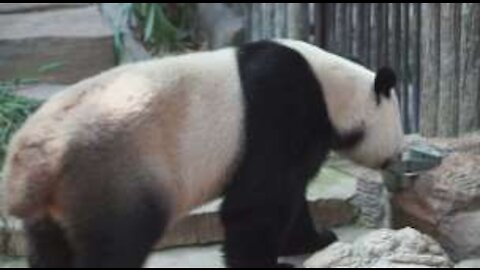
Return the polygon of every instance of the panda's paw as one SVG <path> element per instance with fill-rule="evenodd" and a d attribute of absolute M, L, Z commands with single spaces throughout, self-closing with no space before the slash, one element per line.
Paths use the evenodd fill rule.
<path fill-rule="evenodd" d="M 276 265 L 271 268 L 294 268 L 296 267 L 292 264 L 284 263 L 277 263 Z"/>
<path fill-rule="evenodd" d="M 292 264 L 284 262 L 275 262 L 277 261 L 273 259 L 275 258 L 270 258 L 267 260 L 257 260 L 259 259 L 253 260 L 249 259 L 233 260 L 231 259 L 226 261 L 226 264 L 227 268 L 256 268 L 254 269 L 263 268 L 294 268 L 296 267 Z"/>
<path fill-rule="evenodd" d="M 320 250 L 332 244 L 333 243 L 338 241 L 338 238 L 336 234 L 331 230 L 327 230 L 329 229 L 322 231 L 318 236 L 316 245 L 314 245 L 316 249 L 316 250 L 313 251 L 316 251 Z"/>

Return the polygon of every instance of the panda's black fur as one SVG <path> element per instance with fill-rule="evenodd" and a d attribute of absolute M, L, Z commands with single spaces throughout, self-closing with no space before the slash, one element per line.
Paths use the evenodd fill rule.
<path fill-rule="evenodd" d="M 326 233 L 323 238 L 316 233 L 305 202 L 305 191 L 308 180 L 314 176 L 331 148 L 334 137 L 334 132 L 328 117 L 325 101 L 319 83 L 305 59 L 298 52 L 286 47 L 265 41 L 246 45 L 240 48 L 237 55 L 245 105 L 245 143 L 242 157 L 237 170 L 227 190 L 222 210 L 222 220 L 226 228 L 225 252 L 228 265 L 236 267 L 255 266 L 271 266 L 275 264 L 278 255 L 292 255 L 288 253 L 304 253 L 317 250 L 331 243 L 335 238 L 332 234 Z"/>
<path fill-rule="evenodd" d="M 237 48 L 236 55 L 243 97 L 244 113 L 243 145 L 230 181 L 224 191 L 224 200 L 221 210 L 221 220 L 225 228 L 224 250 L 227 267 L 266 267 L 287 266 L 276 263 L 279 256 L 303 254 L 321 249 L 336 240 L 335 233 L 325 229 L 318 234 L 309 212 L 305 194 L 308 182 L 318 171 L 330 151 L 354 147 L 364 136 L 362 128 L 339 136 L 329 117 L 321 83 L 304 57 L 298 52 L 277 42 L 261 41 L 247 44 Z M 86 191 L 92 188 L 90 195 L 113 211 L 102 211 L 108 215 L 98 216 L 94 219 L 84 218 L 84 223 L 72 225 L 89 227 L 88 234 L 66 234 L 61 225 L 48 216 L 25 222 L 25 228 L 30 245 L 29 261 L 33 267 L 138 267 L 142 265 L 150 249 L 161 235 L 171 214 L 167 205 L 162 209 L 156 207 L 160 194 L 150 190 L 148 184 L 133 184 L 130 191 L 111 190 L 108 199 L 101 200 L 101 188 L 94 189 L 80 180 L 68 179 L 65 190 L 82 189 Z M 85 152 L 80 145 L 78 151 L 72 151 L 75 169 L 87 176 L 102 177 L 90 164 L 115 157 L 99 155 L 95 152 Z M 383 70 L 386 79 L 375 84 L 378 103 L 390 94 L 389 90 L 394 83 L 394 75 L 388 70 Z M 89 199 L 80 197 L 81 192 L 66 192 L 70 196 L 80 196 L 69 200 L 78 204 L 79 209 L 84 203 L 86 211 L 92 210 Z M 150 177 L 131 175 L 127 163 L 115 164 L 115 170 L 125 170 L 125 177 Z M 135 198 L 121 199 L 133 193 Z M 88 160 L 84 165 L 81 160 Z"/>

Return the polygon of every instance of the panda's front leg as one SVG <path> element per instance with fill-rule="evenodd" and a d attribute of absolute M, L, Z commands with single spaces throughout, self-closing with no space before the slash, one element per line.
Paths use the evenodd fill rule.
<path fill-rule="evenodd" d="M 278 181 L 272 185 L 272 181 L 264 181 L 257 176 L 246 181 L 236 181 L 227 189 L 222 207 L 221 216 L 225 231 L 224 253 L 227 266 L 235 268 L 284 268 L 293 266 L 286 264 L 279 264 L 277 261 L 283 236 L 285 232 L 286 224 L 292 224 L 292 217 L 301 202 L 305 189 L 301 183 L 294 183 L 278 176 L 274 178 Z"/>
<path fill-rule="evenodd" d="M 242 211 L 242 214 L 233 211 L 229 213 L 226 210 L 222 218 L 225 229 L 224 255 L 227 267 L 236 268 L 268 268 L 289 267 L 289 265 L 282 265 L 277 263 L 279 239 L 280 239 L 280 227 L 278 226 L 279 218 L 274 215 L 276 211 L 273 207 L 266 207 L 263 209 L 254 209 Z"/>
<path fill-rule="evenodd" d="M 318 232 L 315 227 L 315 224 L 311 216 L 306 198 L 304 196 L 294 216 L 292 216 L 293 220 L 290 227 L 285 228 L 279 255 L 282 256 L 292 256 L 308 254 L 320 250 L 337 241 L 338 239 L 335 233 L 328 229 L 324 229 Z"/>

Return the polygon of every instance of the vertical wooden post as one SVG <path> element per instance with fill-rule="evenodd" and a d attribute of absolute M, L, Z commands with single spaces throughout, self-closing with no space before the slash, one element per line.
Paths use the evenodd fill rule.
<path fill-rule="evenodd" d="M 440 52 L 440 39 L 439 34 L 440 16 L 440 4 L 436 3 L 428 3 L 426 4 L 422 4 L 422 24 L 421 33 L 422 37 L 421 48 L 421 71 L 420 69 L 422 90 L 421 97 L 421 106 L 420 113 L 421 117 L 420 122 L 420 129 L 422 135 L 429 136 L 435 136 L 437 132 L 438 101 L 439 71 L 439 62 L 438 56 Z"/>
<path fill-rule="evenodd" d="M 420 62 L 421 58 L 420 53 L 420 45 L 421 39 L 420 35 L 421 31 L 421 3 L 414 3 L 412 16 L 413 16 L 411 23 L 412 23 L 412 49 L 413 47 L 411 68 L 413 75 L 414 103 L 414 113 L 415 117 L 414 132 L 419 132 L 420 104 L 420 95 L 421 91 L 420 78 Z"/>
<path fill-rule="evenodd" d="M 459 31 L 455 27 L 455 9 L 457 5 L 456 3 L 442 3 L 440 7 L 440 39 L 439 43 L 440 47 L 440 54 L 436 56 L 440 58 L 440 67 L 438 96 L 439 100 L 439 107 L 437 119 L 437 135 L 442 136 L 449 136 L 449 137 L 457 135 L 457 128 L 458 102 L 456 93 L 458 85 L 456 75 L 456 68 L 455 31 Z"/>
<path fill-rule="evenodd" d="M 460 75 L 458 88 L 460 89 L 459 98 L 460 103 L 459 132 L 463 133 L 478 129 L 480 129 L 480 3 L 463 3 L 461 7 L 461 23 L 460 53 Z"/>
<path fill-rule="evenodd" d="M 289 19 L 288 28 L 288 37 L 293 39 L 306 40 L 308 37 L 309 26 L 308 17 L 308 3 L 288 3 L 288 21 Z"/>
<path fill-rule="evenodd" d="M 327 3 L 315 3 L 314 6 L 314 35 L 315 37 L 314 42 L 320 47 L 325 48 L 327 45 L 327 38 L 328 40 L 327 33 L 327 29 L 328 25 L 327 16 L 328 9 Z"/>

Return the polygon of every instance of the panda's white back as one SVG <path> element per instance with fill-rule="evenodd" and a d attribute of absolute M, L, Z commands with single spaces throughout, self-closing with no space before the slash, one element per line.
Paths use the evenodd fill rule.
<path fill-rule="evenodd" d="M 168 92 L 157 107 L 166 111 L 159 111 L 160 117 L 155 117 L 157 121 L 162 121 L 158 126 L 147 125 L 148 132 L 138 133 L 135 141 L 143 154 L 142 159 L 145 164 L 150 164 L 162 183 L 167 185 L 176 201 L 174 205 L 178 208 L 174 212 L 178 215 L 182 215 L 192 208 L 217 196 L 223 189 L 222 183 L 226 183 L 228 176 L 232 169 L 241 147 L 243 123 L 243 102 L 234 49 L 226 49 L 214 52 L 193 54 L 171 59 L 176 65 L 167 64 L 165 72 L 160 72 L 154 68 L 149 68 L 155 81 L 155 74 L 168 77 L 180 76 L 176 85 L 169 85 L 165 87 Z M 171 66 L 176 66 L 177 70 Z"/>

